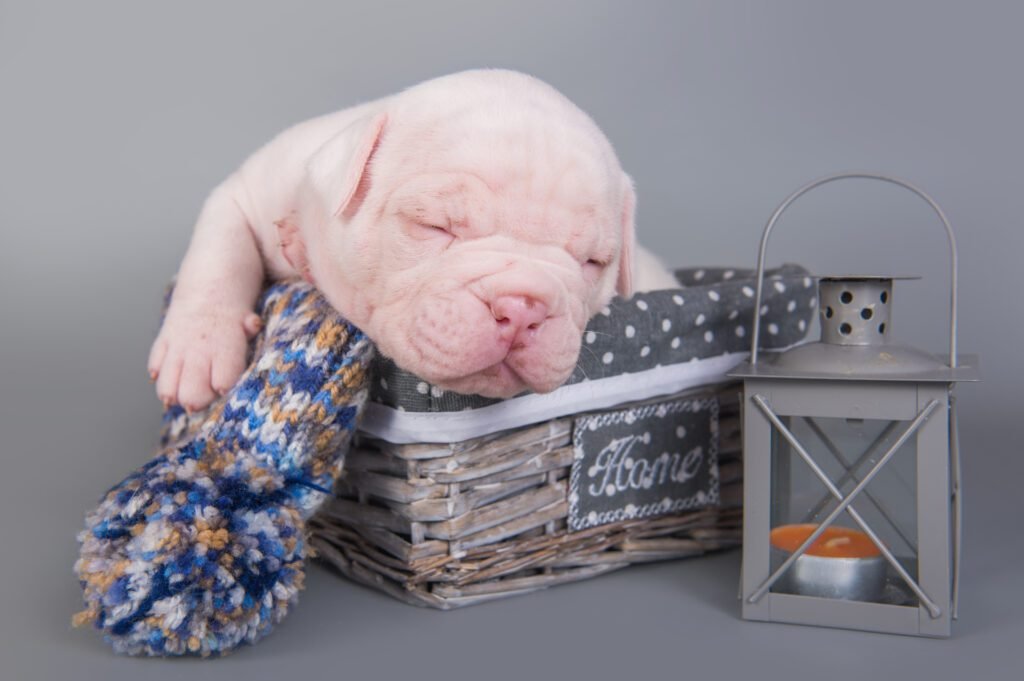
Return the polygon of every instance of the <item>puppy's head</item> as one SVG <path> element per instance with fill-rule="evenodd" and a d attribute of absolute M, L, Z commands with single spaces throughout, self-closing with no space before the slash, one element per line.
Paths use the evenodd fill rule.
<path fill-rule="evenodd" d="M 505 398 L 526 390 L 551 392 L 568 378 L 576 364 L 585 322 L 617 293 L 630 295 L 630 254 L 633 238 L 634 191 L 607 140 L 589 117 L 551 87 L 531 77 L 508 71 L 471 71 L 429 81 L 381 102 L 324 145 L 310 161 L 299 218 L 301 237 L 312 278 L 323 294 L 400 366 L 435 384 L 458 392 Z"/>

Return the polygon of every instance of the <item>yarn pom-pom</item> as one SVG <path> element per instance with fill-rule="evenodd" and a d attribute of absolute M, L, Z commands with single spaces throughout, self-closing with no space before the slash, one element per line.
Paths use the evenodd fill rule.
<path fill-rule="evenodd" d="M 257 341 L 253 362 L 233 390 L 202 414 L 189 415 L 175 407 L 165 413 L 164 447 L 156 457 L 106 493 L 97 509 L 87 514 L 76 571 L 84 590 L 86 609 L 75 617 L 75 624 L 93 623 L 119 653 L 151 655 L 222 654 L 245 642 L 256 642 L 284 617 L 302 589 L 307 547 L 305 521 L 326 500 L 341 468 L 343 456 L 366 395 L 366 370 L 374 349 L 363 334 L 340 318 L 314 290 L 299 282 L 272 286 L 261 300 L 265 331 Z"/>

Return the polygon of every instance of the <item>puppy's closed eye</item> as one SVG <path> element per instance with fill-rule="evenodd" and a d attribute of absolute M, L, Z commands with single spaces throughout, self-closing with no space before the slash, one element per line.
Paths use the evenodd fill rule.
<path fill-rule="evenodd" d="M 448 227 L 422 222 L 415 222 L 410 225 L 409 231 L 413 237 L 424 240 L 431 239 L 446 239 L 450 241 L 456 237 Z"/>
<path fill-rule="evenodd" d="M 433 232 L 434 235 L 438 235 L 453 236 L 451 232 L 445 227 L 437 225 L 422 223 L 418 225 L 423 229 Z"/>
<path fill-rule="evenodd" d="M 595 258 L 590 258 L 583 263 L 583 268 L 585 276 L 595 279 L 601 276 L 608 266 L 607 262 L 601 259 Z"/>

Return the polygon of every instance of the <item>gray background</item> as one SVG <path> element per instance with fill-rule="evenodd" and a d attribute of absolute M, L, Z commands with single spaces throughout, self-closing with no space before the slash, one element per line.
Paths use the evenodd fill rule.
<path fill-rule="evenodd" d="M 0 678 L 298 678 L 307 674 L 345 678 L 587 678 L 809 677 L 1019 678 L 1024 637 L 1020 511 L 1022 412 L 1020 404 L 1022 202 L 1024 14 L 1019 3 L 857 2 L 520 2 L 354 3 L 91 3 L 0 2 L 0 531 Z M 314 567 L 300 606 L 269 640 L 220 662 L 161 662 L 115 658 L 94 633 L 68 627 L 80 597 L 71 569 L 82 514 L 105 488 L 145 459 L 154 446 L 159 406 L 143 370 L 163 286 L 178 265 L 203 196 L 249 152 L 290 123 L 396 90 L 435 75 L 475 66 L 511 66 L 548 80 L 593 115 L 614 143 L 638 185 L 640 234 L 673 264 L 752 264 L 762 223 L 784 194 L 816 175 L 847 168 L 876 169 L 912 178 L 937 196 L 958 229 L 962 252 L 962 349 L 981 353 L 987 382 L 960 390 L 968 504 L 962 614 L 953 639 L 946 642 L 740 621 L 735 596 L 739 553 L 625 571 L 591 582 L 452 614 L 415 610 Z M 945 348 L 945 253 L 940 231 L 924 204 L 887 186 L 859 182 L 825 188 L 794 208 L 772 245 L 770 261 L 796 260 L 816 271 L 865 270 L 924 275 L 897 290 L 896 335 L 936 350 Z"/>

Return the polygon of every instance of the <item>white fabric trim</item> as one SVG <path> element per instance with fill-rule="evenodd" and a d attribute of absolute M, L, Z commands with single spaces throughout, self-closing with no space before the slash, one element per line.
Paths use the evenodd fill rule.
<path fill-rule="evenodd" d="M 737 352 L 673 365 L 663 366 L 635 373 L 621 374 L 602 379 L 567 385 L 547 394 L 531 394 L 479 408 L 453 412 L 408 412 L 377 403 L 367 403 L 360 427 L 362 433 L 396 444 L 457 442 L 570 414 L 611 407 L 617 404 L 671 394 L 688 388 L 724 381 L 726 373 L 748 357 L 748 352 Z"/>

